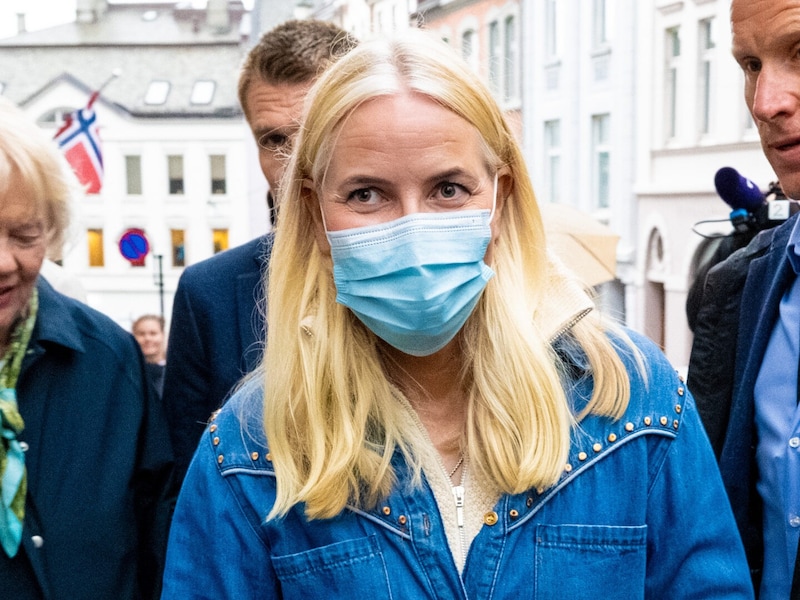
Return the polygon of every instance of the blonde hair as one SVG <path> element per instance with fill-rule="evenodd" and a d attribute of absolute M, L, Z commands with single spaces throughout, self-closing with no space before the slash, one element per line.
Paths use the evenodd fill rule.
<path fill-rule="evenodd" d="M 70 219 L 70 204 L 80 189 L 74 174 L 56 145 L 24 112 L 7 99 L 0 98 L 0 194 L 8 193 L 8 188 L 14 175 L 37 204 L 36 208 L 44 214 L 48 238 L 47 257 L 53 260 L 60 260 Z"/>
<path fill-rule="evenodd" d="M 416 483 L 420 482 L 419 433 L 408 425 L 399 391 L 387 377 L 377 338 L 346 308 L 336 303 L 331 260 L 316 244 L 314 221 L 319 219 L 319 205 L 303 191 L 309 180 L 323 181 L 340 127 L 356 107 L 372 98 L 411 90 L 433 99 L 473 125 L 482 137 L 487 161 L 494 169 L 508 168 L 514 187 L 504 206 L 501 233 L 494 250 L 492 267 L 496 273 L 460 334 L 463 381 L 468 392 L 467 445 L 471 463 L 502 492 L 513 493 L 553 484 L 563 471 L 569 450 L 571 428 L 586 411 L 618 418 L 627 406 L 630 382 L 598 316 L 589 315 L 569 330 L 595 379 L 593 395 L 585 412 L 573 416 L 563 388 L 569 366 L 554 350 L 551 335 L 540 322 L 562 300 L 544 292 L 545 282 L 564 277 L 548 261 L 542 221 L 521 152 L 495 101 L 487 89 L 454 53 L 427 33 L 411 31 L 402 38 L 360 44 L 322 75 L 308 97 L 304 125 L 284 179 L 281 216 L 270 267 L 268 294 L 269 333 L 262 375 L 265 381 L 264 422 L 277 479 L 277 499 L 270 516 L 284 515 L 294 504 L 303 503 L 309 518 L 330 518 L 350 504 L 371 508 L 390 491 L 396 480 L 391 461 L 396 452 L 403 454 Z"/>

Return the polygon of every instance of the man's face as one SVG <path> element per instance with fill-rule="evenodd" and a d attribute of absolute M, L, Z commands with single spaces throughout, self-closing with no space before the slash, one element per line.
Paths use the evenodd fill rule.
<path fill-rule="evenodd" d="M 254 77 L 246 95 L 246 117 L 258 145 L 260 166 L 275 196 L 290 154 L 292 142 L 298 130 L 305 97 L 313 82 L 294 84 L 272 84 Z"/>
<path fill-rule="evenodd" d="M 800 0 L 733 0 L 731 10 L 733 54 L 744 72 L 746 102 L 758 128 L 764 152 L 775 172 L 785 193 L 791 198 L 800 200 Z"/>

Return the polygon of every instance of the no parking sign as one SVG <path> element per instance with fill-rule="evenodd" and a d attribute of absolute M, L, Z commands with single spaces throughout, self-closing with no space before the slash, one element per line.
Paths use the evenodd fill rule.
<path fill-rule="evenodd" d="M 145 263 L 145 258 L 149 251 L 149 243 L 145 234 L 144 230 L 137 228 L 130 228 L 125 231 L 120 238 L 118 246 L 123 257 L 127 260 L 134 266 L 143 266 Z"/>

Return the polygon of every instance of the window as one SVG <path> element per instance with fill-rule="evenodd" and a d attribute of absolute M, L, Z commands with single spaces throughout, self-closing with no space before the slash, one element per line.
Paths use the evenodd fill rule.
<path fill-rule="evenodd" d="M 206 80 L 195 81 L 190 99 L 190 103 L 194 105 L 207 105 L 211 103 L 213 99 L 215 91 L 215 81 Z"/>
<path fill-rule="evenodd" d="M 713 61 L 713 53 L 716 46 L 716 30 L 714 17 L 699 21 L 699 51 L 698 56 L 699 60 L 698 71 L 698 127 L 701 134 L 711 133 L 711 116 Z"/>
<path fill-rule="evenodd" d="M 169 194 L 174 195 L 182 195 L 184 192 L 184 179 L 183 156 L 179 155 L 172 155 L 167 157 L 168 159 L 168 174 Z"/>
<path fill-rule="evenodd" d="M 677 131 L 677 92 L 678 70 L 681 47 L 678 27 L 674 27 L 666 30 L 665 67 L 665 85 L 664 89 L 665 99 L 666 135 L 668 139 L 674 138 Z"/>
<path fill-rule="evenodd" d="M 608 41 L 607 19 L 606 6 L 607 0 L 593 0 L 593 8 L 592 19 L 593 17 L 592 42 L 594 47 L 599 47 L 605 45 Z"/>
<path fill-rule="evenodd" d="M 609 208 L 609 200 L 610 149 L 609 145 L 610 137 L 610 114 L 592 115 L 592 153 L 593 157 L 592 176 L 594 203 L 597 208 Z"/>
<path fill-rule="evenodd" d="M 89 267 L 104 267 L 103 233 L 103 229 L 88 229 L 87 233 L 88 249 Z"/>
<path fill-rule="evenodd" d="M 67 107 L 58 107 L 47 112 L 38 119 L 37 118 L 37 123 L 46 127 L 51 127 L 60 128 L 65 124 L 66 116 L 73 112 L 76 109 Z"/>
<path fill-rule="evenodd" d="M 211 191 L 212 194 L 226 194 L 226 157 L 223 155 L 210 155 Z"/>
<path fill-rule="evenodd" d="M 494 94 L 499 93 L 501 66 L 501 51 L 500 28 L 498 21 L 495 20 L 490 23 L 488 33 L 489 38 L 488 43 L 489 56 L 488 71 L 489 82 L 490 88 Z"/>
<path fill-rule="evenodd" d="M 562 200 L 561 196 L 560 175 L 561 141 L 560 120 L 551 120 L 544 123 L 545 130 L 544 134 L 545 150 L 545 187 L 546 199 L 551 202 L 559 202 Z"/>
<path fill-rule="evenodd" d="M 151 82 L 148 87 L 144 100 L 144 103 L 148 105 L 161 105 L 165 104 L 170 90 L 170 83 L 166 81 L 160 81 L 156 80 Z"/>
<path fill-rule="evenodd" d="M 545 51 L 548 58 L 552 59 L 558 56 L 559 50 L 558 25 L 557 0 L 546 0 L 545 11 Z"/>
<path fill-rule="evenodd" d="M 475 31 L 470 28 L 462 33 L 461 44 L 462 58 L 475 70 L 477 70 L 478 48 L 477 37 Z"/>
<path fill-rule="evenodd" d="M 172 257 L 172 267 L 185 267 L 185 231 L 182 229 L 170 229 Z"/>
<path fill-rule="evenodd" d="M 516 23 L 513 16 L 510 16 L 505 19 L 504 26 L 504 91 L 504 99 L 509 100 L 517 97 L 517 56 L 516 33 Z"/>
<path fill-rule="evenodd" d="M 141 157 L 137 155 L 125 155 L 126 177 L 126 191 L 128 195 L 142 195 L 141 163 Z"/>
<path fill-rule="evenodd" d="M 214 229 L 212 233 L 213 237 L 213 253 L 215 254 L 227 250 L 229 246 L 228 233 L 228 229 Z"/>

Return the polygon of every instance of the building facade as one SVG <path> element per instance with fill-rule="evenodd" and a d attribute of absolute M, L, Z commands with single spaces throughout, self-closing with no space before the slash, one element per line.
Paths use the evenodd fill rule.
<path fill-rule="evenodd" d="M 525 152 L 540 202 L 567 203 L 590 214 L 613 229 L 620 237 L 617 252 L 617 280 L 600 286 L 599 295 L 603 309 L 622 322 L 629 321 L 629 286 L 635 279 L 636 214 L 634 188 L 635 154 L 632 142 L 636 128 L 635 104 L 636 80 L 634 76 L 637 53 L 632 33 L 635 29 L 634 16 L 640 3 L 635 0 L 523 0 L 522 44 L 523 118 Z"/>
<path fill-rule="evenodd" d="M 66 113 L 85 106 L 92 92 L 106 84 L 94 106 L 100 128 L 105 176 L 101 193 L 84 195 L 74 206 L 73 231 L 64 250 L 63 267 L 82 282 L 88 303 L 127 328 L 136 317 L 144 313 L 171 314 L 172 297 L 182 268 L 261 234 L 267 229 L 266 184 L 258 168 L 255 147 L 236 98 L 237 71 L 248 45 L 247 14 L 240 2 L 211 1 L 203 11 L 172 3 L 137 5 L 109 5 L 103 0 L 79 0 L 76 22 L 37 32 L 24 32 L 0 41 L 0 83 L 3 95 L 21 106 L 43 129 L 55 133 Z M 140 265 L 124 258 L 117 244 L 128 230 L 142 230 L 149 243 L 149 253 Z"/>
<path fill-rule="evenodd" d="M 742 73 L 731 55 L 730 22 L 730 0 L 655 0 L 639 8 L 635 29 L 637 33 L 636 88 L 636 134 L 632 141 L 636 151 L 635 193 L 637 214 L 635 278 L 630 282 L 632 303 L 629 324 L 661 343 L 674 365 L 687 365 L 692 339 L 685 315 L 686 296 L 699 263 L 711 242 L 695 232 L 710 234 L 731 232 L 730 209 L 715 191 L 714 176 L 720 167 L 732 166 L 764 190 L 776 178 L 761 150 L 758 134 L 744 102 Z"/>

